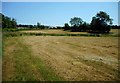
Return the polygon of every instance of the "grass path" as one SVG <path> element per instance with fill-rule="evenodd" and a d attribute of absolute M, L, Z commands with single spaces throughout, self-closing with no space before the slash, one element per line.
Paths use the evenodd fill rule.
<path fill-rule="evenodd" d="M 19 37 L 15 37 L 11 38 L 5 38 L 4 42 L 3 61 L 3 81 L 28 81 L 49 80 L 60 80 L 60 78 L 53 73 L 55 72 L 51 72 L 53 71 L 45 65 L 43 64 L 45 63 L 40 60 L 40 59 L 36 57 L 31 55 L 31 51 L 30 48 L 23 43 L 23 40 L 19 40 Z"/>

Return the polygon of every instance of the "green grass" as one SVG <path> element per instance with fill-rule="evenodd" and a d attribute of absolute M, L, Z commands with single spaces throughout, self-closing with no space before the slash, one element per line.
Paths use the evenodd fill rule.
<path fill-rule="evenodd" d="M 51 68 L 44 63 L 45 62 L 40 59 L 41 58 L 36 57 L 33 55 L 31 53 L 30 47 L 28 47 L 28 46 L 24 44 L 22 40 L 18 40 L 20 39 L 17 37 L 14 38 L 15 37 L 10 38 L 9 40 L 9 38 L 4 42 L 9 42 L 4 46 L 4 50 L 7 46 L 11 46 L 9 45 L 14 44 L 15 46 L 14 52 L 11 52 L 13 53 L 9 55 L 13 56 L 15 63 L 14 67 L 15 71 L 14 72 L 13 71 L 14 75 L 11 80 L 14 81 L 37 81 L 41 80 L 52 81 L 56 81 L 54 80 L 58 81 L 62 79 L 63 78 L 61 78 L 55 74 Z M 4 76 L 4 81 L 6 81 L 5 78 Z M 3 65 L 5 65 L 4 63 Z M 9 66 L 8 67 L 9 69 Z"/>

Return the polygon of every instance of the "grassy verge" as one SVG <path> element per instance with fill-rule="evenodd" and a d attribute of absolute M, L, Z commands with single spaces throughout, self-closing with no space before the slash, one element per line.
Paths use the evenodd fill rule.
<path fill-rule="evenodd" d="M 19 37 L 10 37 L 8 38 L 7 39 L 7 40 L 3 41 L 8 43 L 4 46 L 4 50 L 5 49 L 8 47 L 11 47 L 11 48 L 12 50 L 12 52 L 4 51 L 5 52 L 9 52 L 7 53 L 3 53 L 6 54 L 11 53 L 8 55 L 4 55 L 4 60 L 9 58 L 10 59 L 6 61 L 8 61 L 6 65 L 6 62 L 2 62 L 4 63 L 2 64 L 7 66 L 2 68 L 9 68 L 7 69 L 5 69 L 5 71 L 3 73 L 7 72 L 5 73 L 7 74 L 8 71 L 11 72 L 12 76 L 11 78 L 7 78 L 4 76 L 7 76 L 7 75 L 5 75 L 2 77 L 4 78 L 3 81 L 10 81 L 8 80 L 15 81 L 38 81 L 43 80 L 48 81 L 52 81 L 56 80 L 57 81 L 62 79 L 58 77 L 60 76 L 55 75 L 55 74 L 49 67 L 45 65 L 43 61 L 39 58 L 36 57 L 32 55 L 30 48 L 31 47 L 29 47 L 22 42 L 24 42 L 23 40 L 19 40 Z M 15 68 L 11 68 L 11 69 L 12 70 L 8 70 L 10 69 L 9 67 L 13 67 Z M 13 63 L 14 65 L 12 66 L 8 66 L 11 65 Z M 12 46 L 14 45 L 14 47 L 12 47 L 10 46 Z M 10 60 L 11 59 L 13 60 Z M 9 62 L 10 61 L 12 62 Z M 9 75 L 11 74 L 8 74 Z"/>
<path fill-rule="evenodd" d="M 114 34 L 89 34 L 91 33 L 85 34 L 67 34 L 69 33 L 65 34 L 58 34 L 54 33 L 56 34 L 52 33 L 31 33 L 19 32 L 15 31 L 17 32 L 4 32 L 4 36 L 9 37 L 23 36 L 78 36 L 91 37 L 116 37 L 120 36 L 120 35 Z"/>

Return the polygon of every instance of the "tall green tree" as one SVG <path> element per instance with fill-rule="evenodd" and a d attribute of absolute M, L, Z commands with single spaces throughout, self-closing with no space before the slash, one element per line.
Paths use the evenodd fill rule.
<path fill-rule="evenodd" d="M 113 18 L 112 20 L 110 17 L 106 12 L 101 11 L 97 13 L 92 19 L 91 24 L 91 28 L 93 32 L 105 33 L 106 31 L 108 33 L 109 32 L 111 28 L 110 25 L 112 25 Z"/>
<path fill-rule="evenodd" d="M 17 23 L 15 19 L 13 17 L 11 21 L 12 28 L 16 28 L 17 27 Z"/>
<path fill-rule="evenodd" d="M 78 26 L 82 24 L 83 22 L 84 21 L 80 18 L 78 17 L 74 17 L 70 19 L 70 22 L 71 26 Z"/>
<path fill-rule="evenodd" d="M 111 18 L 110 17 L 106 12 L 101 11 L 97 13 L 96 16 L 98 18 L 102 21 L 103 21 L 108 24 L 112 24 L 113 19 Z"/>
<path fill-rule="evenodd" d="M 74 17 L 70 19 L 71 29 L 72 32 L 80 31 L 79 27 L 80 28 L 79 26 L 82 25 L 83 21 L 81 18 L 77 17 Z"/>
<path fill-rule="evenodd" d="M 12 28 L 11 19 L 11 18 L 6 16 L 5 18 L 6 28 Z"/>

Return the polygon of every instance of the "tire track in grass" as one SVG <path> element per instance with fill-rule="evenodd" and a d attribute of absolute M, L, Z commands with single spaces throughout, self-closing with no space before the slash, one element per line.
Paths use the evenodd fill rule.
<path fill-rule="evenodd" d="M 16 62 L 15 60 L 16 66 L 15 65 L 16 70 L 16 74 L 14 80 L 17 81 L 15 80 L 20 81 L 29 81 L 42 80 L 43 79 L 40 74 L 37 70 L 34 63 L 32 61 L 31 53 L 27 48 L 25 45 L 23 45 L 21 41 L 20 42 L 18 38 L 17 41 L 18 42 L 16 46 L 17 48 L 14 53 L 14 55 L 17 55 L 15 56 Z"/>
<path fill-rule="evenodd" d="M 31 51 L 29 47 L 23 43 L 25 41 L 18 39 L 17 40 L 18 42 L 16 46 L 17 48 L 16 52 L 13 52 L 16 54 L 13 54 L 17 56 L 15 56 L 16 62 L 16 67 L 17 71 L 15 72 L 17 72 L 16 76 L 14 80 L 21 80 L 26 81 L 24 80 L 28 81 L 32 81 L 30 80 L 35 81 L 45 80 L 49 81 L 60 80 L 60 78 L 55 75 L 53 71 L 52 73 L 52 70 L 47 67 L 44 64 L 39 58 L 32 56 L 32 55 Z"/>
<path fill-rule="evenodd" d="M 23 50 L 22 46 L 19 46 L 19 42 L 18 42 L 17 38 L 4 38 L 3 49 L 4 47 L 3 53 L 4 57 L 3 55 L 3 81 L 14 81 L 29 80 L 27 79 L 33 80 L 32 76 L 30 71 L 29 71 L 30 69 L 27 70 L 27 68 L 31 68 L 30 67 L 29 65 L 26 65 L 26 63 L 23 63 L 25 58 L 25 56 L 22 56 L 25 54 Z M 28 56 L 29 58 L 29 55 Z"/>
<path fill-rule="evenodd" d="M 23 40 L 20 40 L 20 37 L 9 37 L 4 40 L 4 49 L 3 53 L 4 51 L 3 64 L 3 81 L 39 81 L 44 80 L 42 81 L 46 80 L 44 81 L 48 80 L 46 81 L 52 81 L 56 80 L 57 81 L 62 79 L 60 78 L 56 75 L 54 73 L 49 67 L 44 64 L 44 61 L 43 63 L 41 59 L 40 61 L 40 58 L 33 56 L 32 55 L 30 48 L 26 45 L 25 45 Z"/>
<path fill-rule="evenodd" d="M 33 54 L 30 46 L 28 45 L 24 45 L 23 43 L 23 46 L 26 46 L 28 50 L 29 50 L 31 54 L 31 59 L 32 57 L 31 62 L 33 63 L 37 70 L 41 75 L 43 79 L 41 80 L 50 81 L 58 81 L 62 80 L 62 78 L 55 74 L 55 73 L 47 64 L 46 65 L 44 61 L 36 56 L 33 55 L 35 54 Z M 24 41 L 24 39 L 22 38 L 21 38 L 21 42 L 25 42 Z M 23 40 L 23 41 L 22 41 L 22 40 Z"/>

